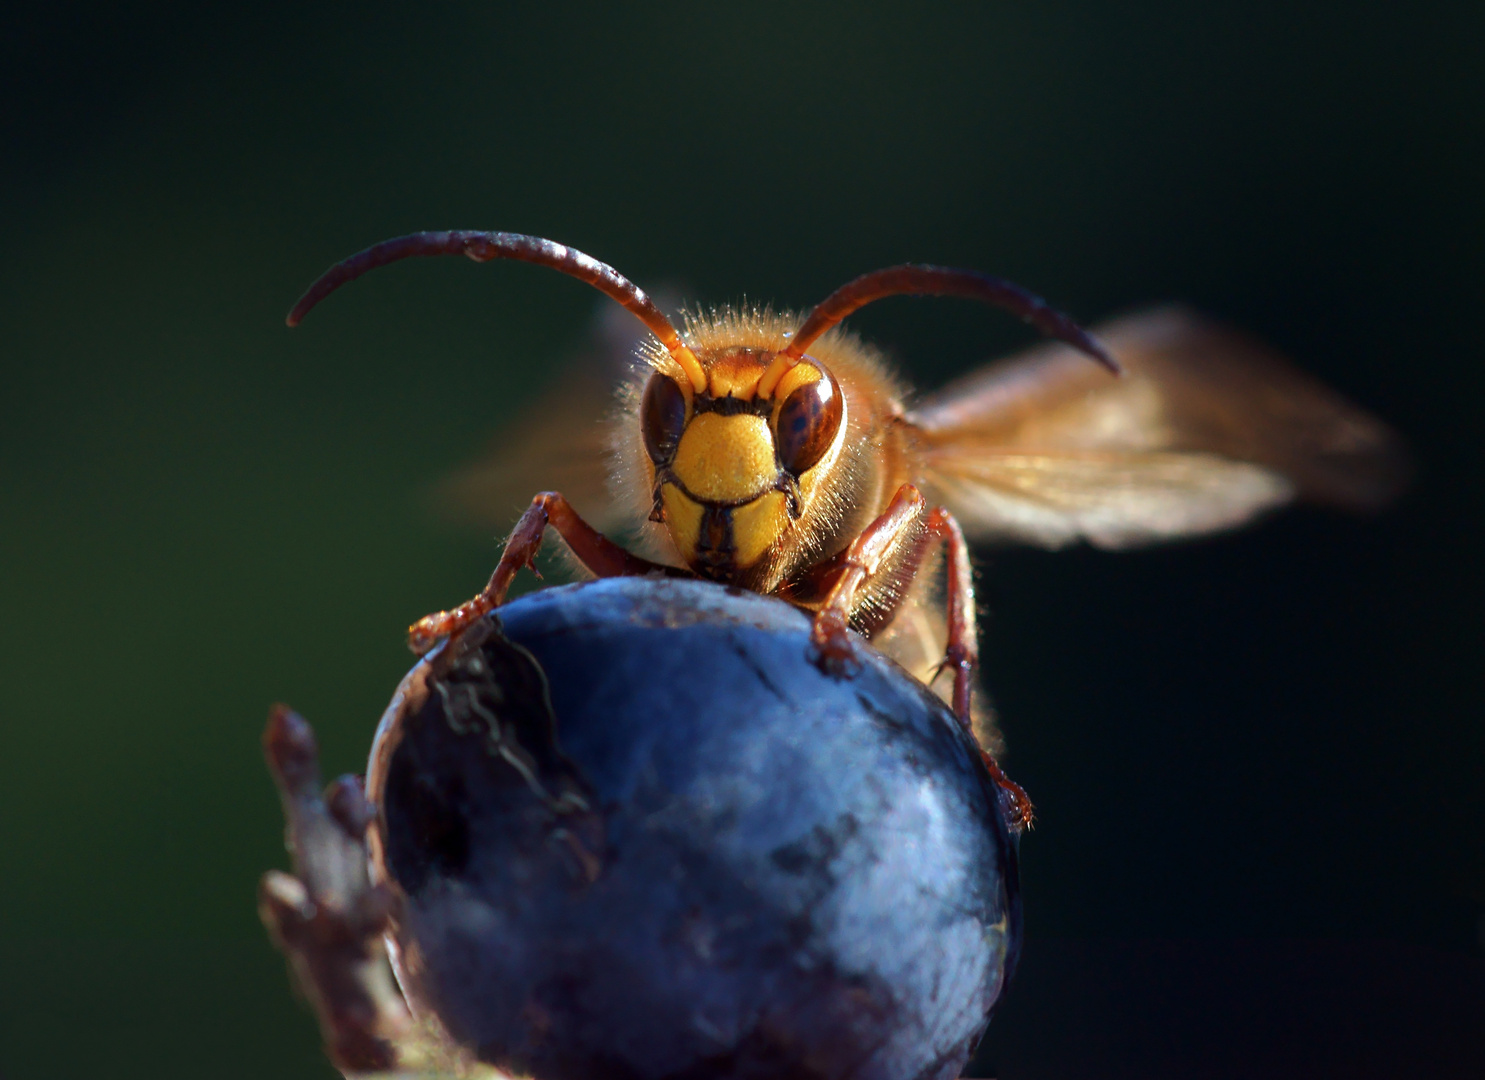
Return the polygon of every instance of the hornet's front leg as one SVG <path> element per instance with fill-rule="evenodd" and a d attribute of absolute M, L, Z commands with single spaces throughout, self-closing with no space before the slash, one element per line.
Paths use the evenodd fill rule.
<path fill-rule="evenodd" d="M 954 670 L 953 712 L 965 729 L 973 735 L 971 715 L 974 670 L 978 663 L 976 619 L 972 573 L 967 545 L 956 519 L 943 507 L 928 511 L 926 502 L 916 486 L 904 483 L 882 515 L 869 525 L 847 550 L 823 605 L 814 617 L 811 640 L 827 670 L 841 671 L 850 663 L 853 649 L 848 623 L 873 582 L 905 544 L 911 546 L 896 571 L 905 586 L 919 572 L 928 545 L 914 542 L 920 529 L 946 545 L 948 560 L 948 639 L 943 665 Z M 992 754 L 980 749 L 993 781 L 1008 793 L 1013 805 L 1008 822 L 1017 829 L 1029 827 L 1034 817 L 1033 805 L 1023 789 L 1004 774 Z"/>
<path fill-rule="evenodd" d="M 421 656 L 442 638 L 457 634 L 502 604 L 516 572 L 524 566 L 536 571 L 533 560 L 548 525 L 556 530 L 581 564 L 597 577 L 638 576 L 650 573 L 685 575 L 685 571 L 644 560 L 609 540 L 580 517 L 563 495 L 551 491 L 537 494 L 508 537 L 502 556 L 485 588 L 477 596 L 454 609 L 425 616 L 408 629 L 408 643 L 413 652 Z"/>

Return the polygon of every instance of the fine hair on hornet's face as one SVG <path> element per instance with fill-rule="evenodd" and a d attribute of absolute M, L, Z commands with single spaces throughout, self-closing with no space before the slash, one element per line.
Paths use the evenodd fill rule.
<path fill-rule="evenodd" d="M 697 572 L 714 580 L 752 584 L 769 574 L 787 534 L 805 515 L 818 516 L 821 492 L 839 458 L 847 430 L 848 403 L 835 376 L 820 362 L 809 356 L 784 373 L 770 398 L 758 394 L 758 385 L 776 357 L 774 350 L 735 345 L 695 350 L 706 376 L 706 387 L 695 391 L 689 381 L 660 367 L 649 376 L 639 401 L 639 429 L 647 462 L 652 521 L 663 522 L 680 558 Z"/>

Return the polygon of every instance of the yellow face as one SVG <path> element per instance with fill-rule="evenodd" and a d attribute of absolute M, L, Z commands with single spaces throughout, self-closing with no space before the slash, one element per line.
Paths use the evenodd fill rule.
<path fill-rule="evenodd" d="M 663 521 L 686 563 L 700 574 L 724 582 L 747 576 L 781 546 L 791 528 L 808 510 L 821 481 L 838 457 L 845 433 L 845 402 L 838 383 L 825 369 L 807 357 L 786 374 L 768 400 L 757 396 L 758 383 L 774 355 L 762 349 L 732 348 L 704 358 L 708 386 L 700 392 L 660 371 L 651 376 L 642 400 L 640 418 L 646 449 L 654 470 L 654 520 Z"/>

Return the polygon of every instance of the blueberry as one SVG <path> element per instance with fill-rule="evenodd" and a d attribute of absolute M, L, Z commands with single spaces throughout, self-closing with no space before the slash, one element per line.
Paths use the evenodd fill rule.
<path fill-rule="evenodd" d="M 391 938 L 398 977 L 415 1011 L 433 1013 L 452 1037 L 489 1063 L 546 1080 L 710 1078 L 905 1080 L 956 1077 L 978 1042 L 1014 963 L 1021 935 L 1016 856 L 999 799 L 972 741 L 938 699 L 891 662 L 862 647 L 860 668 L 849 678 L 830 677 L 808 659 L 809 618 L 780 601 L 701 582 L 623 578 L 537 592 L 516 601 L 415 666 L 385 714 L 371 755 L 367 792 L 376 812 L 371 848 L 377 871 L 394 892 Z"/>

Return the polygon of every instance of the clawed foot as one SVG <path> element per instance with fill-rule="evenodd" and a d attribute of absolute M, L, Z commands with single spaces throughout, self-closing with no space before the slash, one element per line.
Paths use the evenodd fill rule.
<path fill-rule="evenodd" d="M 1024 790 L 1003 772 L 994 757 L 988 751 L 981 749 L 982 756 L 993 781 L 1009 798 L 1009 804 L 1005 809 L 1006 824 L 1015 833 L 1031 829 L 1035 817 L 1033 804 Z"/>
<path fill-rule="evenodd" d="M 860 670 L 862 662 L 858 651 L 860 647 L 854 634 L 850 631 L 844 616 L 834 609 L 824 609 L 814 617 L 811 634 L 811 659 L 823 671 L 836 678 L 851 678 Z"/>
<path fill-rule="evenodd" d="M 432 649 L 441 639 L 452 637 L 462 632 L 502 604 L 509 585 L 517 570 L 524 566 L 541 579 L 533 560 L 539 540 L 539 536 L 507 550 L 485 590 L 477 596 L 454 609 L 435 613 L 424 617 L 408 628 L 408 646 L 415 655 L 422 656 Z"/>
<path fill-rule="evenodd" d="M 415 655 L 422 656 L 432 649 L 440 640 L 460 633 L 493 609 L 493 604 L 486 605 L 481 603 L 481 597 L 477 597 L 450 611 L 441 611 L 424 617 L 408 628 L 408 646 Z"/>

